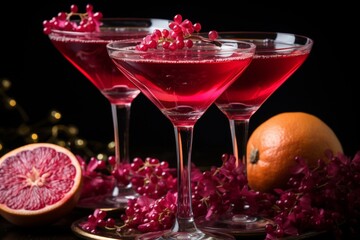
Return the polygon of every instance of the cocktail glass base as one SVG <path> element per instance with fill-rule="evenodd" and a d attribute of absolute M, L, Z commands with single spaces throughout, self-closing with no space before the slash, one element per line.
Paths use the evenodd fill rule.
<path fill-rule="evenodd" d="M 199 230 L 192 232 L 174 232 L 170 230 L 166 230 L 168 231 L 163 231 L 144 233 L 146 234 L 137 235 L 135 239 L 138 240 L 186 240 L 217 240 L 221 239 L 228 240 L 233 240 L 236 238 L 230 234 L 224 233 L 221 231 L 214 232 L 210 231 L 205 231 Z"/>
<path fill-rule="evenodd" d="M 130 199 L 134 199 L 138 197 L 139 195 L 130 187 L 126 187 L 122 188 L 118 187 L 115 187 L 113 193 L 109 195 L 96 196 L 82 199 L 78 202 L 77 207 L 81 208 L 96 209 L 100 209 L 104 211 L 123 210 L 126 208 Z"/>
<path fill-rule="evenodd" d="M 267 224 L 274 223 L 270 220 L 265 218 L 258 217 L 254 217 L 243 214 L 235 214 L 230 216 L 226 215 L 208 220 L 204 217 L 198 218 L 196 222 L 198 227 L 204 230 L 211 231 L 220 231 L 236 236 L 250 236 L 265 235 L 265 228 Z"/>

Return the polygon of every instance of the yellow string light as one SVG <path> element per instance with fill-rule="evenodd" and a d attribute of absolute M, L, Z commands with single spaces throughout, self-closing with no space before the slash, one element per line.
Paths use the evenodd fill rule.
<path fill-rule="evenodd" d="M 58 145 L 64 147 L 66 147 L 66 142 L 62 140 L 59 140 L 55 143 Z"/>
<path fill-rule="evenodd" d="M 81 147 L 85 145 L 85 141 L 82 139 L 76 139 L 75 144 L 76 146 Z"/>
<path fill-rule="evenodd" d="M 56 138 L 58 135 L 58 130 L 59 132 L 58 127 L 57 125 L 56 125 L 52 127 L 51 130 L 51 135 Z"/>
<path fill-rule="evenodd" d="M 11 86 L 11 82 L 7 79 L 2 79 L 1 83 L 2 87 L 6 90 L 10 88 Z"/>
<path fill-rule="evenodd" d="M 34 142 L 51 142 L 70 149 L 77 153 L 83 154 L 83 156 L 91 157 L 97 155 L 93 152 L 99 152 L 103 151 L 112 153 L 115 146 L 113 142 L 108 144 L 95 141 L 88 141 L 78 137 L 79 131 L 77 126 L 73 125 L 53 124 L 60 121 L 63 116 L 58 110 L 50 110 L 47 118 L 35 123 L 30 124 L 29 118 L 26 112 L 15 99 L 8 96 L 6 91 L 12 86 L 12 82 L 7 79 L 0 79 L 0 104 L 3 103 L 7 109 L 16 110 L 19 114 L 21 122 L 18 126 L 0 126 L 0 138 L 3 142 L 0 142 L 0 155 L 4 154 L 12 148 L 14 147 L 14 140 L 19 147 L 22 145 Z M 107 156 L 105 152 L 98 155 L 99 159 Z M 20 121 L 13 121 L 14 124 Z"/>
<path fill-rule="evenodd" d="M 62 116 L 61 113 L 55 110 L 53 110 L 52 112 L 51 110 L 51 115 L 53 119 L 58 120 L 60 120 Z"/>
<path fill-rule="evenodd" d="M 15 99 L 8 99 L 8 105 L 11 107 L 16 107 L 17 103 Z"/>
<path fill-rule="evenodd" d="M 31 138 L 35 143 L 39 138 L 38 134 L 34 133 L 31 134 Z"/>
<path fill-rule="evenodd" d="M 68 127 L 68 133 L 73 136 L 76 136 L 78 133 L 79 132 L 77 127 L 73 126 L 69 126 L 71 127 Z"/>
<path fill-rule="evenodd" d="M 22 124 L 24 125 L 20 125 L 17 130 L 17 133 L 22 136 L 28 135 L 30 131 L 30 127 L 26 125 Z"/>
<path fill-rule="evenodd" d="M 100 160 L 105 160 L 106 158 L 106 156 L 104 154 L 100 153 L 101 154 L 97 154 L 96 158 Z"/>
<path fill-rule="evenodd" d="M 112 141 L 108 143 L 107 148 L 110 150 L 114 150 L 115 148 L 115 143 L 116 142 Z"/>

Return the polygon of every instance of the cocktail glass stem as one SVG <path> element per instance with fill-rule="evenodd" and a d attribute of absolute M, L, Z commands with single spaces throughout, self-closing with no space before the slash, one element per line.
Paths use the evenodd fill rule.
<path fill-rule="evenodd" d="M 205 233 L 197 228 L 195 222 L 192 208 L 191 187 L 191 160 L 193 136 L 193 130 L 194 126 L 174 126 L 175 138 L 176 142 L 177 160 L 177 168 L 178 180 L 177 185 L 178 189 L 177 204 L 177 209 L 175 221 L 170 231 L 165 231 L 161 237 L 157 236 L 156 233 L 150 233 L 142 235 L 137 239 L 151 240 L 149 239 L 215 239 L 213 238 L 207 238 Z"/>
<path fill-rule="evenodd" d="M 114 133 L 115 149 L 115 156 L 116 162 L 115 167 L 118 167 L 122 163 L 130 163 L 129 148 L 129 135 L 130 113 L 131 103 L 119 105 L 111 103 L 111 106 L 113 122 Z"/>
<path fill-rule="evenodd" d="M 236 160 L 236 166 L 239 166 L 240 162 L 244 164 L 245 167 L 246 165 L 246 150 L 248 135 L 249 123 L 249 119 L 236 120 L 232 120 L 230 119 L 229 121 L 232 140 L 233 154 L 235 156 Z"/>
<path fill-rule="evenodd" d="M 112 116 L 113 120 L 114 135 L 115 147 L 115 158 L 116 160 L 114 168 L 116 169 L 123 164 L 130 164 L 129 143 L 129 133 L 130 117 L 131 103 L 121 104 L 115 104 L 111 103 Z M 112 198 L 107 200 L 119 205 L 119 207 L 126 206 L 128 199 L 133 198 L 137 196 L 136 192 L 132 188 L 132 183 L 125 185 L 115 180 L 115 184 L 114 188 L 112 192 Z"/>
<path fill-rule="evenodd" d="M 177 209 L 174 224 L 170 230 L 161 232 L 151 232 L 141 235 L 136 238 L 138 240 L 148 240 L 185 239 L 192 240 L 199 239 L 197 240 L 205 239 L 212 240 L 221 238 L 215 238 L 211 235 L 210 235 L 197 228 L 194 217 L 192 208 L 191 187 L 191 160 L 193 136 L 193 132 L 194 126 L 174 126 L 177 157 L 177 188 L 178 186 L 177 195 Z M 230 235 L 224 235 L 221 239 L 235 239 Z"/>
<path fill-rule="evenodd" d="M 245 172 L 246 170 L 246 151 L 248 135 L 249 123 L 249 119 L 244 119 L 236 120 L 230 119 L 229 121 L 232 140 L 233 152 L 234 157 L 235 155 L 236 161 L 236 167 L 237 165 L 238 167 L 241 162 L 244 166 Z M 257 218 L 256 217 L 252 217 L 245 214 L 236 214 L 231 218 L 235 222 L 253 222 L 257 220 Z M 244 207 L 244 209 L 248 208 L 249 207 L 246 203 Z"/>
<path fill-rule="evenodd" d="M 193 131 L 193 126 L 185 127 L 178 127 L 174 126 L 176 144 L 177 158 L 178 189 L 177 204 L 178 207 L 177 212 L 175 223 L 173 227 L 173 232 L 186 232 L 193 231 L 197 231 L 194 221 L 191 200 L 192 202 L 191 193 L 191 155 L 192 151 Z"/>

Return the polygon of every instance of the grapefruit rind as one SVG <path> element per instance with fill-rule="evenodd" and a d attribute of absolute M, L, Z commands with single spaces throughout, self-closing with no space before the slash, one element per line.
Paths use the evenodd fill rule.
<path fill-rule="evenodd" d="M 64 147 L 50 143 L 32 143 L 15 149 L 7 153 L 0 158 L 0 213 L 4 218 L 15 225 L 28 226 L 42 225 L 51 223 L 70 213 L 76 205 L 80 197 L 82 181 L 82 173 L 81 166 L 75 155 L 69 150 Z M 50 198 L 55 198 L 51 203 L 45 200 L 38 209 L 13 208 L 8 206 L 12 200 L 17 201 L 22 192 L 27 191 L 32 194 L 36 191 L 25 187 L 20 188 L 13 185 L 9 187 L 10 178 L 15 179 L 19 174 L 10 175 L 5 172 L 7 167 L 12 164 L 17 164 L 11 161 L 17 161 L 31 165 L 35 169 L 39 169 L 39 161 L 44 164 L 46 162 L 48 166 L 40 166 L 44 169 L 55 171 L 52 174 L 57 176 L 52 178 L 48 177 L 44 183 L 41 183 L 46 187 L 55 188 L 60 185 L 62 181 L 69 181 L 68 177 L 73 176 L 69 190 L 62 195 L 57 197 L 54 194 L 60 194 L 56 191 Z M 27 159 L 27 156 L 32 154 L 40 148 L 44 148 L 51 152 L 54 150 L 57 155 L 52 159 L 45 161 L 41 158 L 47 156 L 37 156 L 37 158 Z M 17 194 L 9 193 L 9 188 L 17 189 Z M 57 177 L 64 178 L 60 181 L 56 182 Z M 70 165 L 59 161 L 69 161 Z M 74 174 L 68 174 L 68 171 L 74 171 Z M 44 197 L 38 194 L 39 199 Z M 60 164 L 60 169 L 56 168 Z M 52 193 L 51 188 L 48 193 Z M 31 196 L 35 196 L 30 194 L 29 200 Z M 1 179 L 3 177 L 8 179 Z"/>

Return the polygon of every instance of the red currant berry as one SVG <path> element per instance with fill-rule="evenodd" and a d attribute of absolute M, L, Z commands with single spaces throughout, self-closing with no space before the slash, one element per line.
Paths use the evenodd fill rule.
<path fill-rule="evenodd" d="M 115 166 L 116 162 L 116 160 L 115 156 L 109 156 L 108 158 L 108 162 L 111 166 Z"/>
<path fill-rule="evenodd" d="M 86 7 L 86 12 L 88 12 L 88 13 L 93 11 L 93 5 L 91 4 L 87 4 Z"/>
<path fill-rule="evenodd" d="M 182 21 L 182 15 L 178 14 L 174 16 L 174 22 L 178 23 L 179 25 Z"/>
<path fill-rule="evenodd" d="M 208 35 L 208 36 L 210 40 L 214 40 L 218 38 L 218 32 L 213 30 L 214 31 L 210 31 Z"/>
<path fill-rule="evenodd" d="M 74 4 L 70 6 L 70 12 L 73 13 L 77 13 L 78 11 L 78 6 L 75 4 Z"/>
<path fill-rule="evenodd" d="M 200 32 L 201 28 L 201 24 L 200 23 L 196 23 L 193 25 L 194 31 L 199 32 Z"/>

